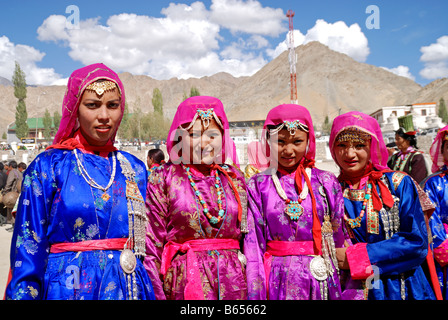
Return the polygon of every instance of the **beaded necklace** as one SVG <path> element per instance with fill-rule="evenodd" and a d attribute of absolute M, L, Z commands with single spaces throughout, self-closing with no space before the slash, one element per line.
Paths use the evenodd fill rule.
<path fill-rule="evenodd" d="M 353 229 L 357 228 L 361 226 L 361 221 L 365 213 L 368 200 L 372 197 L 371 196 L 372 184 L 368 182 L 366 191 L 362 205 L 362 208 L 359 216 L 353 219 L 348 218 L 348 217 L 344 212 L 344 219 L 347 224 Z"/>
<path fill-rule="evenodd" d="M 218 175 L 218 170 L 215 170 L 215 186 L 217 193 L 218 198 L 217 202 L 219 211 L 218 212 L 218 217 L 212 216 L 210 212 L 207 204 L 202 196 L 201 192 L 198 189 L 194 181 L 190 172 L 190 167 L 185 167 L 186 172 L 191 186 L 193 189 L 195 194 L 203 208 L 203 211 L 205 215 L 212 224 L 219 224 L 222 220 L 226 212 L 223 210 L 222 199 L 223 189 L 220 177 Z"/>

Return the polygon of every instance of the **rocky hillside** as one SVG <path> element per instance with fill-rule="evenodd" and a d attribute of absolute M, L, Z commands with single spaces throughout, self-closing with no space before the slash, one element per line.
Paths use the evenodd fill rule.
<path fill-rule="evenodd" d="M 370 113 L 383 106 L 438 101 L 442 96 L 448 102 L 448 79 L 439 79 L 423 87 L 408 78 L 398 76 L 381 68 L 358 62 L 344 54 L 336 52 L 317 42 L 313 42 L 296 48 L 297 58 L 297 80 L 299 104 L 308 107 L 316 125 L 321 124 L 328 113 L 331 120 L 340 112 L 355 110 Z M 131 111 L 139 108 L 145 112 L 152 111 L 152 93 L 154 88 L 159 88 L 163 96 L 165 116 L 171 119 L 178 105 L 182 100 L 184 93 L 189 94 L 190 88 L 194 86 L 204 95 L 216 96 L 222 100 L 231 121 L 246 120 L 263 120 L 270 109 L 281 103 L 289 103 L 290 97 L 288 52 L 284 52 L 252 76 L 236 78 L 226 73 L 219 73 L 209 77 L 185 79 L 156 80 L 151 77 L 126 73 L 119 74 L 126 88 L 127 101 Z M 26 102 L 29 117 L 43 117 L 46 108 L 52 113 L 61 109 L 65 86 L 42 86 L 40 87 L 29 87 Z M 15 108 L 17 101 L 13 93 L 13 86 L 0 84 L 0 133 L 6 131 L 7 125 L 15 121 Z"/>

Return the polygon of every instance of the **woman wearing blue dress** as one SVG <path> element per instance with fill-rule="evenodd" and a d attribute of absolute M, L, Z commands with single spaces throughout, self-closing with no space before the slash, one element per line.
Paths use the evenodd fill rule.
<path fill-rule="evenodd" d="M 375 119 L 361 112 L 349 112 L 334 119 L 330 139 L 330 149 L 333 157 L 342 171 L 338 178 L 342 186 L 345 208 L 344 220 L 352 243 L 345 251 L 339 249 L 337 256 L 341 269 L 349 269 L 351 278 L 359 281 L 359 288 L 364 290 L 366 300 L 436 300 L 434 290 L 423 269 L 428 252 L 428 237 L 424 214 L 415 182 L 407 174 L 390 170 L 386 166 L 388 155 L 378 123 Z"/>
<path fill-rule="evenodd" d="M 6 299 L 86 300 L 127 299 L 154 299 L 152 284 L 141 261 L 145 253 L 145 227 L 147 217 L 145 207 L 146 183 L 147 175 L 144 163 L 128 153 L 116 150 L 113 145 L 116 133 L 122 118 L 125 105 L 125 94 L 123 86 L 117 74 L 103 64 L 94 64 L 74 71 L 70 77 L 62 108 L 63 116 L 53 144 L 33 161 L 25 172 L 20 196 L 10 254 L 11 265 L 10 280 L 6 290 Z"/>
<path fill-rule="evenodd" d="M 430 154 L 433 161 L 432 170 L 433 174 L 424 180 L 421 184 L 424 190 L 431 200 L 436 204 L 435 209 L 429 221 L 432 238 L 432 246 L 435 265 L 437 272 L 437 277 L 442 291 L 443 297 L 446 301 L 448 294 L 448 281 L 447 276 L 448 254 L 448 163 L 448 125 L 439 131 L 430 149 Z"/>

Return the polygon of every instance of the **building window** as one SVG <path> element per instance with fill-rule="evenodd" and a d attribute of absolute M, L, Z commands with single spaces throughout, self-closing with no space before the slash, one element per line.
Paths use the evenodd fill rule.
<path fill-rule="evenodd" d="M 422 116 L 426 116 L 427 114 L 426 109 L 422 109 L 421 112 L 421 114 Z"/>

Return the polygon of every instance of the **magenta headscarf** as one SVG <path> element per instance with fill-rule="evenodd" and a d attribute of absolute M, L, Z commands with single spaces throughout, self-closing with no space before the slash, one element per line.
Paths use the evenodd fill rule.
<path fill-rule="evenodd" d="M 439 170 L 446 163 L 442 154 L 441 149 L 444 139 L 445 136 L 448 132 L 448 126 L 445 126 L 445 127 L 439 130 L 436 137 L 433 142 L 431 146 L 429 151 L 431 158 L 433 162 L 432 167 L 431 169 L 433 173 Z"/>
<path fill-rule="evenodd" d="M 123 85 L 117 74 L 112 70 L 103 64 L 98 63 L 96 64 L 89 65 L 74 71 L 69 78 L 65 95 L 63 100 L 62 117 L 58 131 L 54 139 L 53 144 L 60 144 L 65 140 L 72 137 L 75 131 L 79 128 L 78 115 L 78 109 L 82 95 L 86 87 L 97 80 L 103 79 L 115 82 L 119 88 L 121 95 L 121 104 L 122 116 L 123 116 L 125 105 L 125 93 Z M 112 137 L 110 142 L 113 143 L 115 139 L 116 131 Z M 120 118 L 117 128 L 118 128 L 122 118 Z"/>
<path fill-rule="evenodd" d="M 349 128 L 356 128 L 372 136 L 371 145 L 371 160 L 372 164 L 376 169 L 381 170 L 388 169 L 387 165 L 388 155 L 380 127 L 376 119 L 366 114 L 356 111 L 352 111 L 339 116 L 334 119 L 330 135 L 329 146 L 333 160 L 337 163 L 334 150 L 334 145 L 336 137 L 343 131 Z"/>
<path fill-rule="evenodd" d="M 223 162 L 230 159 L 235 165 L 239 166 L 238 158 L 236 152 L 236 148 L 234 143 L 229 134 L 229 123 L 226 116 L 222 102 L 218 98 L 207 96 L 195 96 L 187 99 L 181 103 L 178 107 L 169 131 L 167 139 L 167 149 L 171 162 L 176 163 L 180 163 L 180 158 L 178 154 L 179 149 L 174 147 L 183 145 L 178 140 L 178 136 L 184 136 L 187 131 L 180 126 L 188 124 L 188 125 L 192 124 L 193 120 L 201 119 L 198 111 L 202 111 L 206 112 L 212 109 L 222 125 L 223 133 L 222 158 Z"/>
<path fill-rule="evenodd" d="M 306 153 L 304 157 L 308 160 L 315 160 L 315 155 L 316 147 L 315 136 L 312 119 L 308 109 L 302 106 L 294 104 L 282 104 L 270 110 L 267 116 L 266 120 L 264 124 L 262 138 L 261 140 L 263 145 L 266 152 L 266 157 L 270 158 L 270 148 L 267 140 L 268 126 L 273 125 L 275 126 L 284 123 L 284 121 L 294 121 L 298 120 L 301 123 L 307 126 L 309 130 L 308 135 L 308 145 Z"/>

